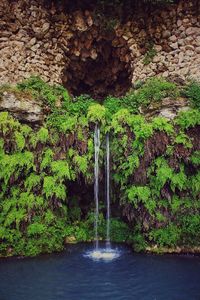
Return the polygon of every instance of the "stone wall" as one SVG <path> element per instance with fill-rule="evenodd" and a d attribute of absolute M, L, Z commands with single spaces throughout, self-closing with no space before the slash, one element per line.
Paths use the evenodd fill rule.
<path fill-rule="evenodd" d="M 133 62 L 134 69 L 132 81 L 141 80 L 151 76 L 160 75 L 166 77 L 179 77 L 184 80 L 187 78 L 191 78 L 200 79 L 200 15 L 194 2 L 188 1 L 180 1 L 178 5 L 174 5 L 163 10 L 155 10 L 149 17 L 139 16 L 141 20 L 134 22 L 128 22 L 123 29 L 126 28 L 126 33 L 124 38 L 128 39 L 128 43 L 133 52 L 134 57 Z M 144 65 L 145 52 L 149 50 L 145 46 L 146 41 L 149 41 L 153 43 L 153 47 L 156 54 L 149 65 Z M 139 28 L 143 28 L 140 31 Z"/>
<path fill-rule="evenodd" d="M 62 7 L 56 7 L 52 2 L 47 5 L 38 0 L 1 0 L 0 7 L 0 83 L 14 83 L 28 77 L 32 74 L 37 74 L 50 83 L 63 83 L 74 92 L 74 85 L 90 90 L 95 84 L 95 78 L 98 73 L 102 75 L 98 79 L 100 89 L 102 84 L 107 81 L 106 87 L 112 94 L 120 94 L 112 89 L 119 90 L 127 83 L 126 89 L 130 88 L 131 83 L 156 75 L 167 77 L 177 77 L 184 80 L 191 77 L 196 79 L 200 79 L 200 18 L 196 6 L 196 0 L 186 1 L 181 1 L 177 4 L 147 12 L 137 12 L 130 14 L 122 24 L 118 23 L 111 34 L 102 30 L 101 25 L 96 22 L 93 12 L 86 10 L 80 11 L 76 10 L 67 14 Z M 113 56 L 112 63 L 104 73 L 98 69 L 100 64 L 106 66 L 111 60 Z M 96 73 L 92 74 L 92 83 L 89 78 L 91 71 L 86 72 L 89 64 L 91 70 L 96 68 Z M 144 59 L 150 54 L 150 60 L 148 64 L 144 64 Z M 107 52 L 102 45 L 106 44 Z"/>

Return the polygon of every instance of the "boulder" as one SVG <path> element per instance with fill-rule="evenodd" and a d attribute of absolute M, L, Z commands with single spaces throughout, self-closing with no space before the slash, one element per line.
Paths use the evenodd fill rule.
<path fill-rule="evenodd" d="M 160 102 L 151 103 L 148 108 L 142 109 L 141 108 L 141 112 L 148 118 L 151 118 L 157 116 L 165 117 L 166 118 L 170 120 L 174 119 L 180 111 L 184 111 L 189 109 L 188 103 L 187 99 L 180 97 L 177 99 L 176 100 L 172 98 L 168 97 L 166 97 Z"/>
<path fill-rule="evenodd" d="M 5 91 L 0 96 L 0 111 L 7 111 L 10 113 L 19 120 L 24 123 L 42 124 L 44 117 L 42 103 L 40 100 L 32 98 L 33 97 L 24 94 L 24 95 L 8 91 L 9 92 Z"/>

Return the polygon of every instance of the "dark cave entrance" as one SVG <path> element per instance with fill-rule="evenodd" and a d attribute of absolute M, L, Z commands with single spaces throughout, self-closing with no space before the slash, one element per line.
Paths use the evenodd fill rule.
<path fill-rule="evenodd" d="M 118 38 L 114 34 L 101 36 L 100 32 L 96 34 L 96 38 L 93 38 L 93 33 L 82 33 L 72 38 L 69 46 L 68 63 L 64 71 L 63 78 L 63 84 L 69 91 L 72 95 L 77 96 L 81 94 L 87 94 L 96 99 L 100 100 L 104 98 L 108 95 L 119 97 L 125 94 L 131 86 L 132 71 L 131 64 L 131 55 L 126 41 L 122 37 Z"/>

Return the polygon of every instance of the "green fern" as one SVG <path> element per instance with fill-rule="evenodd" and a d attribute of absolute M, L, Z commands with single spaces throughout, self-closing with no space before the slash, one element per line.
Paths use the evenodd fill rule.
<path fill-rule="evenodd" d="M 65 200 L 66 198 L 66 189 L 65 185 L 62 184 L 57 182 L 57 178 L 50 176 L 45 176 L 44 178 L 43 189 L 43 193 L 47 198 L 51 198 L 55 195 L 58 199 Z"/>
<path fill-rule="evenodd" d="M 181 166 L 181 169 L 179 173 L 174 173 L 171 178 L 171 184 L 170 184 L 172 191 L 176 192 L 175 191 L 175 188 L 177 188 L 181 191 L 185 189 L 186 189 L 187 185 L 186 186 L 187 182 L 187 176 L 185 175 L 184 168 L 185 167 Z"/>
<path fill-rule="evenodd" d="M 78 172 L 83 172 L 81 173 L 86 174 L 88 167 L 88 162 L 86 157 L 85 156 L 81 156 L 77 155 L 74 157 L 74 161 L 76 166 L 78 170 Z"/>
<path fill-rule="evenodd" d="M 106 111 L 105 107 L 99 104 L 94 104 L 89 107 L 87 117 L 90 122 L 97 123 L 104 123 L 105 121 Z"/>
<path fill-rule="evenodd" d="M 192 109 L 190 110 L 181 112 L 178 116 L 176 120 L 176 124 L 180 126 L 183 130 L 186 129 L 190 128 L 188 127 L 193 127 L 197 125 L 200 125 L 200 111 L 198 110 Z"/>
<path fill-rule="evenodd" d="M 23 135 L 19 132 L 15 132 L 15 141 L 17 146 L 17 150 L 22 151 L 24 149 L 25 145 L 25 139 Z"/>
<path fill-rule="evenodd" d="M 48 137 L 48 129 L 43 127 L 41 128 L 40 129 L 37 134 L 37 141 L 42 143 L 46 143 L 48 139 L 49 135 Z"/>
<path fill-rule="evenodd" d="M 175 139 L 175 143 L 179 144 L 183 144 L 186 148 L 192 148 L 193 144 L 192 146 L 192 142 L 190 138 L 185 133 L 181 132 L 179 132 Z"/>
<path fill-rule="evenodd" d="M 43 158 L 41 163 L 40 165 L 40 169 L 42 170 L 50 166 L 50 165 L 53 160 L 53 156 L 54 154 L 52 150 L 50 149 L 46 149 L 48 150 L 45 150 L 43 154 Z"/>
<path fill-rule="evenodd" d="M 25 187 L 29 193 L 34 188 L 40 185 L 42 176 L 40 175 L 36 175 L 35 173 L 31 173 L 26 179 L 24 183 Z"/>
<path fill-rule="evenodd" d="M 190 161 L 191 159 L 192 164 L 197 165 L 195 166 L 199 166 L 200 164 L 200 151 L 195 151 L 191 156 Z"/>
<path fill-rule="evenodd" d="M 58 160 L 60 161 L 53 161 L 51 164 L 51 169 L 54 174 L 54 176 L 60 180 L 61 179 L 65 179 L 72 180 L 74 179 L 74 175 L 71 171 L 68 162 L 63 160 Z"/>

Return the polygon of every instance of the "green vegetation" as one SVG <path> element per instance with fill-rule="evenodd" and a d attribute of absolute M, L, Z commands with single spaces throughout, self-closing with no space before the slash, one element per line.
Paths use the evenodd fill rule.
<path fill-rule="evenodd" d="M 68 93 L 66 89 L 65 89 L 61 86 L 57 85 L 55 86 L 51 86 L 44 82 L 40 77 L 36 76 L 33 76 L 28 79 L 17 85 L 17 89 L 20 91 L 27 91 L 37 98 L 41 98 L 47 104 L 51 107 L 58 106 L 60 105 L 60 101 L 62 100 L 64 104 L 69 101 L 70 98 Z"/>
<path fill-rule="evenodd" d="M 138 89 L 132 89 L 124 96 L 120 98 L 116 98 L 109 95 L 104 101 L 104 105 L 107 109 L 107 114 L 111 116 L 121 109 L 126 108 L 131 113 L 137 114 L 140 112 L 140 108 L 148 108 L 149 105 L 153 103 L 159 103 L 162 99 L 166 97 L 170 97 L 175 98 L 179 96 L 179 90 L 175 83 L 168 82 L 161 78 L 151 78 L 144 83 L 139 85 Z"/>
<path fill-rule="evenodd" d="M 101 179 L 104 171 L 103 161 L 104 157 L 103 146 L 105 133 L 110 130 L 111 167 L 113 194 L 112 203 L 115 207 L 115 217 L 111 221 L 111 240 L 118 242 L 125 241 L 133 245 L 134 249 L 138 251 L 144 250 L 149 246 L 165 247 L 200 246 L 200 200 L 200 174 L 199 170 L 200 158 L 198 138 L 199 134 L 200 116 L 199 106 L 193 104 L 199 102 L 198 83 L 191 83 L 182 91 L 173 83 L 157 78 L 150 79 L 120 98 L 107 97 L 102 106 L 86 95 L 70 98 L 64 87 L 50 86 L 37 77 L 32 77 L 12 88 L 22 93 L 29 93 L 31 97 L 40 98 L 48 109 L 46 120 L 42 127 L 35 129 L 21 123 L 6 112 L 0 112 L 0 255 L 4 256 L 21 255 L 32 256 L 45 252 L 62 250 L 66 241 L 91 241 L 94 235 L 93 228 L 94 218 L 93 187 L 94 154 L 93 135 L 94 123 L 101 123 L 101 140 L 102 144 L 100 155 Z M 191 104 L 191 109 L 180 113 L 172 122 L 160 116 L 147 121 L 139 112 L 141 107 L 147 107 L 153 103 L 159 103 L 165 97 L 177 98 L 184 91 Z M 105 205 L 102 199 L 100 205 L 101 211 L 99 225 L 100 238 L 105 240 Z"/>
<path fill-rule="evenodd" d="M 153 58 L 155 57 L 157 53 L 155 49 L 153 44 L 151 43 L 149 44 L 147 49 L 148 49 L 145 55 L 143 62 L 144 65 L 147 65 L 152 62 Z"/>
<path fill-rule="evenodd" d="M 194 108 L 200 109 L 200 82 L 198 82 L 192 81 L 185 89 L 183 94 L 187 96 L 191 101 Z"/>

